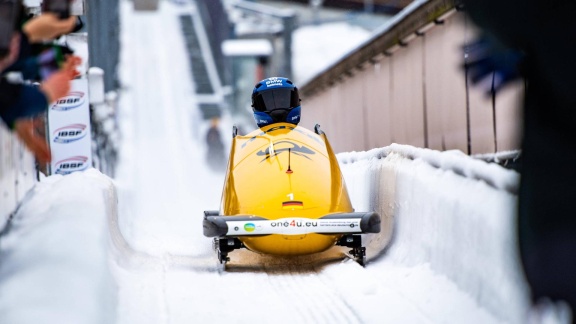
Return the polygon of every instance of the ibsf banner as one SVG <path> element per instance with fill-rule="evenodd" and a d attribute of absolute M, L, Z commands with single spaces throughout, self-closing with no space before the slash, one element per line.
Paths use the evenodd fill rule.
<path fill-rule="evenodd" d="M 85 170 L 92 166 L 90 116 L 88 94 L 88 82 L 86 78 L 71 80 L 71 90 L 68 95 L 57 100 L 51 104 L 48 114 L 48 127 L 50 146 L 52 157 L 52 161 L 50 165 L 50 174 L 60 174 L 65 175 L 73 172 Z"/>

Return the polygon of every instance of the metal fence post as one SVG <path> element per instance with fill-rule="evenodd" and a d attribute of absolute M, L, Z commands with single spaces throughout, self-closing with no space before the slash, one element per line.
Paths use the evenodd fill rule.
<path fill-rule="evenodd" d="M 119 60 L 119 52 L 120 48 L 119 39 L 119 30 L 120 26 L 119 15 L 119 0 L 87 0 L 87 11 L 86 15 L 87 19 L 88 36 L 89 52 L 89 65 L 101 67 L 105 71 L 104 80 L 105 91 L 107 92 L 118 88 L 117 71 L 116 71 Z"/>
<path fill-rule="evenodd" d="M 283 71 L 282 75 L 286 76 L 287 78 L 292 79 L 292 34 L 296 26 L 296 15 L 290 15 L 282 17 L 283 29 L 283 50 L 284 54 Z"/>

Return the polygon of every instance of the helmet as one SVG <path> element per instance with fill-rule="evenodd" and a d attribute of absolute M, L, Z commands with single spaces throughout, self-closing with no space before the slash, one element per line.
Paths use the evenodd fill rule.
<path fill-rule="evenodd" d="M 301 110 L 298 90 L 289 79 L 282 77 L 272 77 L 263 80 L 256 84 L 253 90 L 252 97 L 252 106 L 254 117 L 259 128 L 273 123 L 284 122 L 295 124 L 299 124 Z"/>

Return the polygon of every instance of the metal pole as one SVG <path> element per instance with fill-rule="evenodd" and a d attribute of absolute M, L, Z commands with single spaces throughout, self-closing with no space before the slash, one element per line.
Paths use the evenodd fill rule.
<path fill-rule="evenodd" d="M 373 13 L 374 11 L 374 1 L 372 0 L 364 0 L 364 11 L 367 13 Z"/>
<path fill-rule="evenodd" d="M 320 20 L 319 15 L 320 7 L 322 6 L 323 2 L 323 0 L 310 0 L 310 6 L 312 7 L 313 15 L 313 23 L 315 24 L 319 24 Z"/>
<path fill-rule="evenodd" d="M 282 67 L 284 76 L 291 79 L 292 77 L 292 34 L 296 26 L 296 15 L 292 15 L 281 18 L 284 26 L 283 31 L 283 53 L 284 61 Z"/>
<path fill-rule="evenodd" d="M 116 69 L 119 61 L 119 52 L 120 48 L 119 39 L 119 0 L 87 0 L 87 12 L 86 14 L 87 20 L 89 55 L 89 66 L 94 66 L 102 68 L 105 72 L 104 78 L 105 90 L 108 91 L 115 90 L 118 86 L 117 73 Z"/>

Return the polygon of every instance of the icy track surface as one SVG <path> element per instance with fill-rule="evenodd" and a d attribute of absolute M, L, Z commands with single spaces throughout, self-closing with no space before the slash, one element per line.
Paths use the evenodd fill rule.
<path fill-rule="evenodd" d="M 177 6 L 162 0 L 159 13 L 134 13 L 130 2 L 122 2 L 122 54 L 120 75 L 124 89 L 120 109 L 120 119 L 123 137 L 119 167 L 116 179 L 119 199 L 118 219 L 110 223 L 113 242 L 112 269 L 119 288 L 117 315 L 119 324 L 193 323 L 435 323 L 499 323 L 446 278 L 435 275 L 426 264 L 409 267 L 396 266 L 382 258 L 363 268 L 345 257 L 343 250 L 335 248 L 317 256 L 285 260 L 258 256 L 248 251 L 230 253 L 232 260 L 227 271 L 220 270 L 212 250 L 210 240 L 202 235 L 202 210 L 218 208 L 224 175 L 210 171 L 204 163 L 205 148 L 202 139 L 207 126 L 200 121 L 178 18 L 181 13 L 195 13 L 193 6 Z M 230 128 L 223 128 L 220 133 L 227 135 Z"/>

